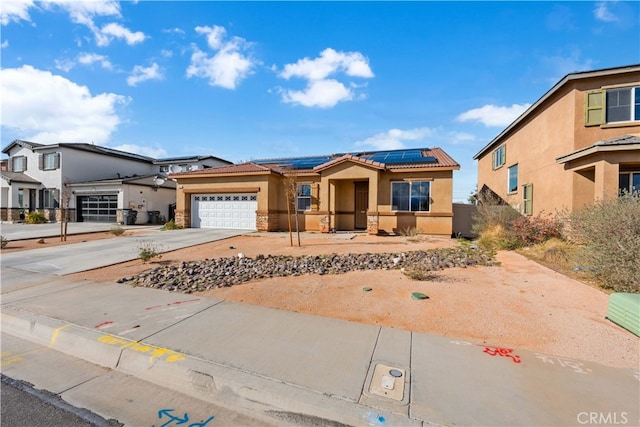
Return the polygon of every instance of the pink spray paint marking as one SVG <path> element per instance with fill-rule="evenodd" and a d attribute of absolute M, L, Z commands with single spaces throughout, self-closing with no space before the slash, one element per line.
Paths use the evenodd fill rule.
<path fill-rule="evenodd" d="M 95 325 L 95 328 L 102 328 L 109 325 L 113 324 L 113 321 L 106 321 L 99 324 Z"/>
<path fill-rule="evenodd" d="M 483 352 L 488 354 L 492 356 L 497 356 L 510 358 L 513 362 L 518 364 L 521 363 L 520 355 L 512 354 L 514 350 L 505 348 L 493 347 L 485 347 Z"/>
<path fill-rule="evenodd" d="M 198 299 L 194 299 L 182 301 L 175 301 L 171 303 L 167 303 L 166 306 L 168 307 L 187 303 L 199 301 L 199 297 Z M 163 307 L 166 305 L 156 305 L 158 306 L 153 306 L 145 308 L 145 310 L 151 310 Z"/>

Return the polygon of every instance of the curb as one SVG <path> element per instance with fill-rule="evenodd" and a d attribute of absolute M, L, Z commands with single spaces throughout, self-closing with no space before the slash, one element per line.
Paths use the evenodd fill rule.
<path fill-rule="evenodd" d="M 204 360 L 181 352 L 123 338 L 55 319 L 4 306 L 1 315 L 3 332 L 44 345 L 50 348 L 107 368 L 113 369 L 198 399 L 227 407 L 251 412 L 269 420 L 292 425 L 389 425 L 422 426 L 424 422 L 407 417 L 404 406 L 405 415 L 389 411 L 389 406 L 383 401 L 378 402 L 363 393 L 360 399 L 361 403 L 316 391 L 228 366 Z"/>

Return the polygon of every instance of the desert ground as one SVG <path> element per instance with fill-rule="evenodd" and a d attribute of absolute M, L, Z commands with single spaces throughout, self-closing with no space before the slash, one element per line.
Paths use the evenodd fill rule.
<path fill-rule="evenodd" d="M 202 292 L 201 296 L 228 300 L 394 328 L 470 341 L 474 343 L 530 350 L 569 358 L 593 361 L 610 366 L 640 369 L 640 338 L 605 319 L 609 295 L 602 290 L 555 272 L 514 252 L 500 251 L 496 257 L 501 265 L 486 267 L 452 268 L 436 272 L 426 281 L 411 280 L 399 270 L 353 272 L 337 275 L 310 275 L 260 280 L 239 285 Z M 458 242 L 447 237 L 421 236 L 416 237 L 388 236 L 302 234 L 300 248 L 294 235 L 292 247 L 287 233 L 256 233 L 169 252 L 153 262 L 133 261 L 69 276 L 74 280 L 113 281 L 160 266 L 207 259 L 236 256 L 241 253 L 248 257 L 260 255 L 297 255 L 366 253 L 393 253 L 456 246 Z M 70 237 L 66 243 L 53 238 L 41 243 L 26 240 L 11 242 L 2 252 L 66 244 L 100 238 L 119 238 L 107 233 L 97 233 Z M 428 295 L 429 299 L 415 300 L 410 297 L 414 291 Z"/>

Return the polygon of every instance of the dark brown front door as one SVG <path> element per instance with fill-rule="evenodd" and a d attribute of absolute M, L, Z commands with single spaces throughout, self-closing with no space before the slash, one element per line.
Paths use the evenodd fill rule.
<path fill-rule="evenodd" d="M 355 182 L 355 229 L 366 229 L 367 227 L 368 194 L 369 188 L 368 182 Z"/>

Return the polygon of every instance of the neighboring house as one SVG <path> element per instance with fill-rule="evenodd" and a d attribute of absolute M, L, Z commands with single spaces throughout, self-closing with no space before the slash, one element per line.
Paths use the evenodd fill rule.
<path fill-rule="evenodd" d="M 258 160 L 247 163 L 169 175 L 177 182 L 176 222 L 186 227 L 219 228 L 232 228 L 265 231 L 287 230 L 289 219 L 285 183 L 293 179 L 297 188 L 295 196 L 300 230 L 324 232 L 347 230 L 366 230 L 369 234 L 390 233 L 413 228 L 423 233 L 447 235 L 452 234 L 452 187 L 453 171 L 461 167 L 440 148 L 424 148 L 339 154 L 325 156 Z"/>
<path fill-rule="evenodd" d="M 553 213 L 557 210 L 572 210 L 605 198 L 617 197 L 621 190 L 640 190 L 640 65 L 629 66 L 568 74 L 487 145 L 474 156 L 478 163 L 478 189 L 487 192 L 492 191 L 524 215 L 536 215 L 542 212 Z"/>
<path fill-rule="evenodd" d="M 50 221 L 62 219 L 61 208 L 68 203 L 71 221 L 146 223 L 170 218 L 175 201 L 175 183 L 166 177 L 171 171 L 192 170 L 230 164 L 230 162 L 211 156 L 202 156 L 156 159 L 96 145 L 80 143 L 39 144 L 16 139 L 1 151 L 10 158 L 3 160 L 7 166 L 0 171 L 0 212 L 2 221 L 20 221 L 29 211 L 42 211 Z"/>

